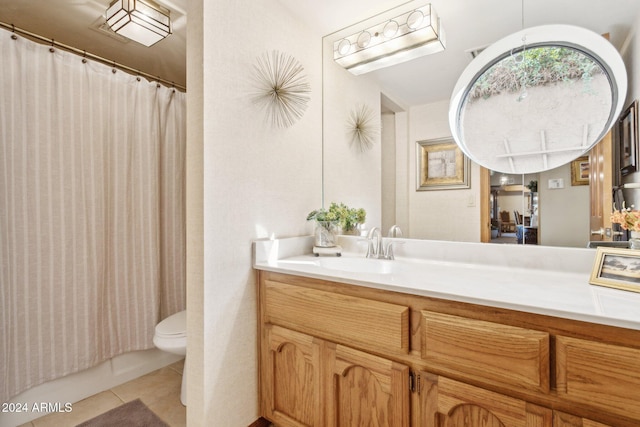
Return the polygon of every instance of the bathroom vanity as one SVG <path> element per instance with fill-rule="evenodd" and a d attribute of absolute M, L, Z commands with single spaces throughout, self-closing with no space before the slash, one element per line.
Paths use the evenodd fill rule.
<path fill-rule="evenodd" d="M 316 258 L 309 254 L 311 246 L 306 238 L 256 242 L 254 266 L 258 271 L 260 373 L 260 414 L 278 426 L 343 426 L 364 425 L 399 426 L 639 426 L 640 420 L 640 295 L 587 284 L 595 250 L 584 249 L 522 247 L 408 240 L 397 248 L 395 261 L 365 259 L 357 238 L 343 238 L 340 243 L 345 249 L 342 258 Z"/>

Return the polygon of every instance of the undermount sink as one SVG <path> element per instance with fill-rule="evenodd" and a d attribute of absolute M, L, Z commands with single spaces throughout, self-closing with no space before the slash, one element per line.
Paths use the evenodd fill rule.
<path fill-rule="evenodd" d="M 343 257 L 323 257 L 317 260 L 319 266 L 328 269 L 347 272 L 383 274 L 389 274 L 393 272 L 393 261 L 367 258 Z"/>

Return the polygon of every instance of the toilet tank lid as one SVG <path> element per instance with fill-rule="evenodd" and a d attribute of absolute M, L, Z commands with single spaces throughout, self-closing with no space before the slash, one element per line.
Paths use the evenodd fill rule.
<path fill-rule="evenodd" d="M 165 336 L 170 335 L 182 335 L 186 334 L 186 309 L 170 316 L 166 318 L 156 325 L 155 329 L 157 334 Z"/>

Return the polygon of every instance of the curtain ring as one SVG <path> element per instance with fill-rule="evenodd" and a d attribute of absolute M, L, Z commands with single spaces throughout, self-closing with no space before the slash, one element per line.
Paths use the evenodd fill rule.
<path fill-rule="evenodd" d="M 85 64 L 88 62 L 86 56 L 86 50 L 84 50 L 83 53 L 82 63 Z"/>
<path fill-rule="evenodd" d="M 115 74 L 117 72 L 116 65 L 115 61 L 113 61 L 112 68 L 112 73 Z"/>
<path fill-rule="evenodd" d="M 55 51 L 54 47 L 55 45 L 55 40 L 53 39 L 51 39 L 51 46 L 49 50 L 52 53 L 56 52 Z"/>
<path fill-rule="evenodd" d="M 11 24 L 12 28 L 12 32 L 11 39 L 13 40 L 17 40 L 18 37 L 17 36 L 15 33 L 15 25 L 13 24 Z"/>

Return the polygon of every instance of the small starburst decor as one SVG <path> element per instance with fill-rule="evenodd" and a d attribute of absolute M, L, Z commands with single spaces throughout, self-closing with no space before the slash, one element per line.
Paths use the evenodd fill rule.
<path fill-rule="evenodd" d="M 348 120 L 348 130 L 351 138 L 350 143 L 351 145 L 356 147 L 362 152 L 363 152 L 372 148 L 375 142 L 376 138 L 380 133 L 380 128 L 373 111 L 365 105 L 358 105 L 351 113 Z"/>
<path fill-rule="evenodd" d="M 302 117 L 307 108 L 309 100 L 310 87 L 303 67 L 293 56 L 277 51 L 270 51 L 257 58 L 257 62 L 254 66 L 254 78 L 256 82 L 257 92 L 253 98 L 254 102 L 265 110 L 266 120 L 276 127 L 281 128 L 289 127 Z"/>

